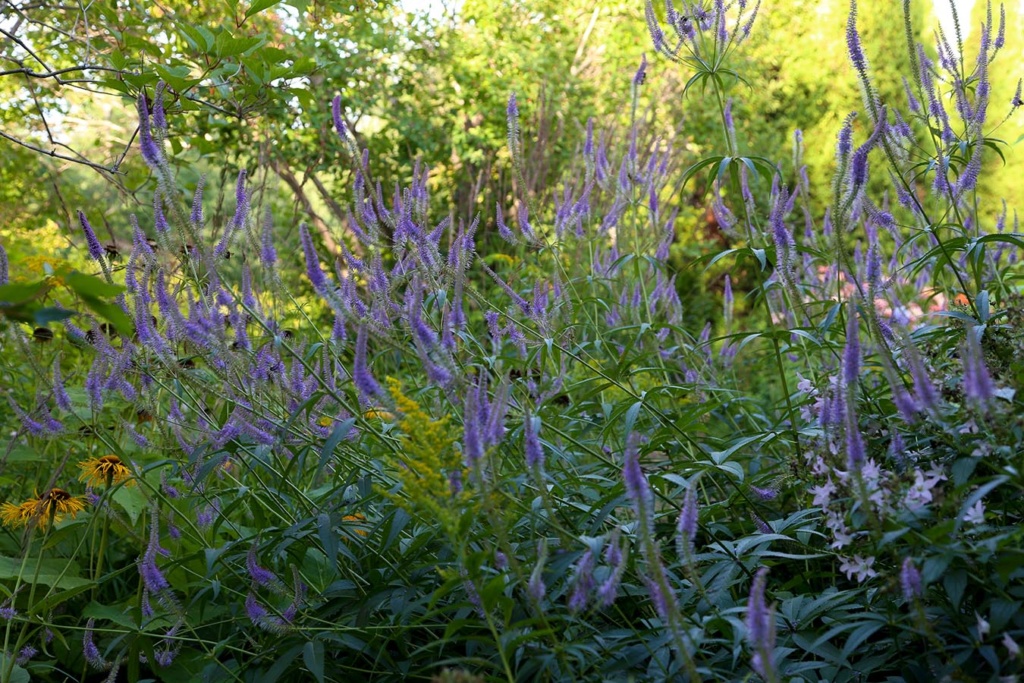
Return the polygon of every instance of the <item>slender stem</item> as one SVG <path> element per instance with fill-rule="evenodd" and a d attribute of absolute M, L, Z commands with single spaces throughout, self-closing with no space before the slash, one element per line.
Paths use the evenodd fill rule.
<path fill-rule="evenodd" d="M 34 528 L 29 528 L 27 532 L 28 537 L 20 568 L 11 595 L 13 604 L 13 599 L 17 594 L 21 587 L 23 577 L 32 545 L 34 534 Z M 12 674 L 15 658 L 12 656 L 6 658 L 4 665 L 3 671 L 0 671 L 0 682 L 4 683 L 8 683 Z M 11 652 L 9 645 L 14 620 L 8 620 L 6 626 L 5 631 L 3 653 Z"/>

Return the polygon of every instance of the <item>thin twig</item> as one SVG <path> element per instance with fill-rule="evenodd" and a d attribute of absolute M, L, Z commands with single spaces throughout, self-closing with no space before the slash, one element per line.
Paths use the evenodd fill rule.
<path fill-rule="evenodd" d="M 115 73 L 121 75 L 128 73 L 134 75 L 126 71 L 104 66 L 76 65 L 76 66 L 44 72 L 37 72 L 25 67 L 10 70 L 0 71 L 0 77 L 15 74 L 23 74 L 30 77 L 43 79 L 48 78 L 54 78 L 57 82 L 62 83 L 68 82 L 59 78 L 60 75 L 71 72 L 88 71 L 102 71 Z M 75 79 L 79 81 L 83 79 Z"/>
<path fill-rule="evenodd" d="M 2 34 L 17 44 L 23 49 L 46 69 L 50 71 L 50 67 L 29 47 L 19 38 L 3 29 L 0 27 L 0 34 Z"/>
<path fill-rule="evenodd" d="M 0 131 L 0 137 L 31 150 L 47 156 L 87 166 L 99 171 L 112 174 L 124 174 L 115 168 L 112 169 L 102 165 L 82 159 L 78 159 L 57 153 L 55 150 L 46 150 L 26 142 Z"/>

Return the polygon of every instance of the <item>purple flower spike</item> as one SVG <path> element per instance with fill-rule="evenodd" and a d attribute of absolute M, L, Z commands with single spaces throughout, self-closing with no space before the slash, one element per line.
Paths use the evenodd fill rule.
<path fill-rule="evenodd" d="M 260 249 L 260 259 L 263 266 L 267 268 L 271 268 L 275 265 L 277 258 L 277 253 L 274 245 L 273 232 L 273 224 L 269 208 L 265 215 L 262 227 Z"/>
<path fill-rule="evenodd" d="M 966 335 L 966 342 L 961 352 L 963 367 L 963 380 L 965 396 L 983 406 L 994 398 L 994 385 L 986 364 L 976 330 L 971 328 Z"/>
<path fill-rule="evenodd" d="M 203 191 L 205 183 L 205 176 L 201 176 L 198 181 L 194 195 L 190 218 L 190 222 L 197 227 L 202 225 L 203 221 L 203 211 L 202 207 Z"/>
<path fill-rule="evenodd" d="M 735 126 L 732 111 L 733 99 L 728 97 L 723 113 L 724 121 L 727 131 L 727 133 L 730 139 L 735 139 Z"/>
<path fill-rule="evenodd" d="M 340 95 L 336 95 L 332 102 L 332 116 L 335 129 L 338 135 L 342 140 L 346 139 L 347 128 L 341 116 L 341 100 Z"/>
<path fill-rule="evenodd" d="M 593 553 L 589 548 L 577 562 L 574 573 L 574 586 L 569 598 L 568 605 L 569 611 L 574 614 L 585 610 L 591 593 L 595 585 L 593 573 L 595 566 L 595 559 Z"/>
<path fill-rule="evenodd" d="M 53 381 L 55 402 L 60 409 L 68 412 L 72 411 L 72 405 L 70 397 L 67 392 L 62 376 L 59 359 L 53 364 Z"/>
<path fill-rule="evenodd" d="M 724 316 L 727 323 L 731 323 L 733 318 L 734 302 L 734 297 L 730 275 L 726 273 L 724 280 L 724 291 L 723 295 L 724 307 Z"/>
<path fill-rule="evenodd" d="M 535 428 L 535 421 L 539 423 L 539 418 L 531 418 L 528 414 L 524 424 L 524 443 L 525 457 L 527 468 L 532 471 L 536 470 L 543 471 L 545 460 L 543 448 L 539 440 L 537 431 Z"/>
<path fill-rule="evenodd" d="M 749 597 L 746 616 L 747 638 L 753 652 L 751 666 L 762 678 L 769 679 L 769 672 L 773 669 L 772 656 L 775 647 L 776 635 L 774 619 L 774 609 L 769 609 L 766 604 L 765 597 L 766 578 L 768 571 L 768 567 L 761 567 L 757 573 Z"/>
<path fill-rule="evenodd" d="M 502 209 L 501 208 L 500 203 L 496 205 L 496 221 L 500 237 L 510 243 L 515 244 L 517 241 L 515 234 L 510 230 L 504 221 Z"/>
<path fill-rule="evenodd" d="M 846 118 L 838 136 L 837 151 L 837 155 L 840 161 L 849 156 L 852 150 L 852 128 L 853 122 L 856 117 L 856 112 L 852 112 Z"/>
<path fill-rule="evenodd" d="M 317 253 L 307 226 L 303 223 L 299 227 L 300 235 L 300 239 L 306 262 L 306 269 L 307 275 L 314 288 L 318 293 L 323 294 L 328 290 L 328 282 L 320 266 L 319 257 Z"/>
<path fill-rule="evenodd" d="M 645 576 L 644 581 L 653 605 L 657 614 L 665 623 L 672 623 L 672 615 L 676 612 L 677 606 L 674 593 L 669 589 L 668 594 L 662 589 L 662 585 L 670 585 L 664 569 L 659 563 L 650 567 L 650 573 L 660 576 L 660 582 L 657 576 Z"/>
<path fill-rule="evenodd" d="M 138 568 L 145 589 L 154 594 L 159 594 L 169 589 L 170 585 L 166 578 L 156 564 L 156 557 L 163 550 L 159 545 L 159 520 L 154 510 L 150 528 L 150 538 L 146 550 L 139 561 Z"/>
<path fill-rule="evenodd" d="M 693 484 L 691 483 L 686 492 L 683 505 L 677 523 L 677 544 L 681 555 L 693 552 L 698 525 L 698 508 Z"/>
<path fill-rule="evenodd" d="M 235 229 L 243 228 L 248 215 L 249 205 L 249 198 L 245 189 L 245 183 L 247 175 L 246 169 L 242 168 L 239 172 L 236 184 L 236 209 L 232 223 Z"/>
<path fill-rule="evenodd" d="M 95 645 L 93 637 L 94 619 L 90 618 L 87 622 L 86 628 L 83 637 L 83 655 L 86 661 L 93 669 L 101 671 L 109 668 L 109 664 L 104 659 L 98 647 Z"/>
<path fill-rule="evenodd" d="M 530 576 L 527 587 L 527 592 L 530 598 L 538 603 L 542 602 L 546 594 L 546 587 L 543 577 L 544 566 L 547 558 L 547 541 L 542 539 L 538 544 L 538 558 Z"/>
<path fill-rule="evenodd" d="M 864 76 L 867 72 L 867 62 L 862 47 L 856 23 L 857 15 L 857 11 L 856 0 L 851 0 L 846 35 L 848 51 L 851 62 L 857 71 Z"/>
<path fill-rule="evenodd" d="M 34 647 L 30 645 L 25 645 L 19 652 L 19 654 L 15 661 L 16 666 L 24 666 L 33 658 L 38 654 L 38 650 Z"/>
<path fill-rule="evenodd" d="M 929 411 L 935 411 L 939 404 L 939 397 L 934 385 L 929 377 L 927 369 L 915 350 L 911 349 L 907 356 L 907 360 L 914 385 L 915 397 L 917 405 Z"/>
<path fill-rule="evenodd" d="M 96 260 L 101 260 L 103 256 L 104 252 L 103 248 L 98 239 L 92 227 L 88 221 L 83 211 L 79 210 L 78 215 L 79 221 L 86 239 L 90 257 Z"/>
<path fill-rule="evenodd" d="M 509 149 L 514 161 L 518 158 L 519 148 L 519 111 L 515 92 L 512 92 L 508 100 L 507 109 L 507 123 L 508 141 Z"/>
<path fill-rule="evenodd" d="M 484 450 L 484 443 L 483 422 L 486 418 L 481 415 L 481 409 L 480 392 L 474 387 L 469 387 L 465 402 L 463 451 L 466 461 L 471 467 L 475 467 L 483 456 Z"/>
<path fill-rule="evenodd" d="M 646 52 L 642 54 L 641 62 L 636 73 L 635 74 L 632 82 L 634 87 L 637 88 L 645 82 L 648 63 L 646 56 Z"/>
<path fill-rule="evenodd" d="M 640 466 L 638 449 L 635 442 L 635 436 L 630 435 L 624 458 L 623 477 L 626 492 L 636 510 L 641 526 L 638 532 L 641 537 L 646 537 L 653 532 L 653 496 L 647 479 Z"/>
<path fill-rule="evenodd" d="M 140 91 L 137 106 L 139 117 L 139 126 L 140 148 L 141 154 L 148 165 L 155 170 L 161 166 L 162 162 L 162 156 L 159 148 L 152 136 L 150 125 L 150 114 L 146 97 L 144 91 Z"/>
<path fill-rule="evenodd" d="M 360 326 L 358 331 L 354 359 L 354 364 L 352 376 L 354 384 L 361 395 L 364 401 L 368 401 L 374 396 L 380 394 L 382 390 L 380 386 L 372 375 L 367 365 L 367 334 L 365 326 Z"/>
<path fill-rule="evenodd" d="M 245 610 L 248 617 L 254 625 L 262 627 L 268 615 L 267 609 L 258 602 L 254 594 L 250 592 L 245 601 Z"/>
<path fill-rule="evenodd" d="M 904 599 L 908 602 L 921 597 L 923 593 L 922 577 L 911 558 L 906 558 L 902 564 L 900 574 L 900 583 Z"/>
<path fill-rule="evenodd" d="M 530 241 L 535 240 L 535 236 L 529 222 L 528 207 L 525 202 L 519 202 L 517 213 L 517 222 L 520 230 L 526 239 Z"/>
<path fill-rule="evenodd" d="M 155 90 L 155 96 L 152 113 L 152 124 L 154 128 L 165 132 L 167 128 L 163 97 L 166 85 L 163 81 L 159 81 Z"/>
<path fill-rule="evenodd" d="M 848 461 L 848 465 L 850 469 L 859 471 L 863 465 L 865 460 L 865 449 L 863 438 L 860 433 L 855 413 L 851 404 L 848 411 L 850 417 L 846 432 L 846 442 Z"/>
<path fill-rule="evenodd" d="M 646 0 L 645 7 L 645 18 L 655 51 L 660 51 L 665 43 L 665 39 L 664 34 L 658 22 L 651 0 Z"/>
<path fill-rule="evenodd" d="M 267 586 L 278 585 L 280 582 L 274 573 L 260 566 L 256 555 L 257 545 L 254 543 L 247 554 L 246 561 L 246 565 L 247 571 L 253 583 L 259 586 Z"/>
<path fill-rule="evenodd" d="M 611 570 L 610 574 L 597 589 L 597 599 L 601 607 L 609 607 L 616 599 L 621 579 L 626 567 L 626 555 L 624 548 L 619 539 L 619 533 L 616 528 L 605 550 L 604 558 Z"/>

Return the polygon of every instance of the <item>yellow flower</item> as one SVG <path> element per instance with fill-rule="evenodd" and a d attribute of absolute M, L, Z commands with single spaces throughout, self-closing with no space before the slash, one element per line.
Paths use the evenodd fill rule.
<path fill-rule="evenodd" d="M 132 472 L 121 460 L 117 455 L 111 454 L 79 463 L 79 467 L 83 470 L 79 477 L 80 481 L 85 482 L 94 487 L 109 486 L 131 478 Z"/>
<path fill-rule="evenodd" d="M 345 522 L 352 522 L 355 528 L 353 530 L 355 534 L 366 537 L 370 533 L 365 527 L 366 516 L 359 513 L 343 516 L 342 521 Z"/>
<path fill-rule="evenodd" d="M 331 426 L 333 422 L 333 419 L 327 416 L 319 417 L 318 424 L 321 427 L 326 428 Z"/>
<path fill-rule="evenodd" d="M 391 497 L 401 506 L 411 512 L 415 510 L 427 518 L 439 522 L 452 534 L 456 533 L 463 513 L 471 506 L 469 486 L 456 486 L 454 482 L 459 483 L 467 481 L 467 473 L 460 452 L 453 447 L 456 441 L 447 416 L 435 420 L 415 401 L 404 394 L 398 381 L 390 377 L 386 379 L 396 408 L 400 447 L 396 459 L 395 476 L 402 484 L 403 495 Z"/>
<path fill-rule="evenodd" d="M 34 516 L 38 501 L 34 500 L 30 500 L 19 504 L 9 503 L 4 503 L 0 508 L 0 518 L 5 526 L 14 527 L 25 525 Z"/>
<path fill-rule="evenodd" d="M 73 496 L 65 490 L 58 488 L 53 488 L 42 495 L 19 504 L 5 503 L 0 508 L 0 518 L 4 525 L 12 527 L 22 526 L 35 522 L 44 528 L 51 522 L 60 521 L 64 515 L 69 515 L 73 518 L 87 506 L 83 498 Z"/>

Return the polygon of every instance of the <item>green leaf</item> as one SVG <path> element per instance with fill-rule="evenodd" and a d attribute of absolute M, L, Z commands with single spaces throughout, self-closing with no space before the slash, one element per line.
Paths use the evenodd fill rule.
<path fill-rule="evenodd" d="M 303 659 L 307 669 L 310 671 L 319 683 L 323 683 L 324 679 L 324 647 L 323 642 L 316 640 L 307 642 L 303 650 Z"/>
<path fill-rule="evenodd" d="M 190 67 L 186 65 L 180 65 L 173 67 L 166 67 L 162 65 L 155 65 L 154 70 L 160 75 L 161 79 L 174 89 L 180 91 L 185 91 L 200 80 L 189 78 L 191 71 Z"/>
<path fill-rule="evenodd" d="M 70 310 L 57 307 L 43 307 L 33 311 L 33 317 L 35 322 L 39 325 L 44 326 L 48 323 L 65 320 L 73 316 L 75 312 Z"/>
<path fill-rule="evenodd" d="M 185 22 L 177 22 L 177 27 L 184 40 L 194 49 L 198 51 L 205 52 L 211 50 L 214 45 L 215 39 L 212 33 L 200 26 L 194 26 Z"/>
<path fill-rule="evenodd" d="M 40 562 L 35 558 L 27 558 L 22 569 L 22 559 L 0 556 L 0 580 L 8 580 L 15 579 L 20 575 L 23 582 L 30 582 L 35 576 L 37 584 L 50 586 L 67 590 L 84 585 L 91 585 L 90 581 L 80 576 L 81 570 L 77 563 L 61 559 L 44 559 Z"/>
<path fill-rule="evenodd" d="M 89 580 L 80 585 L 50 595 L 36 603 L 33 607 L 33 611 L 37 614 L 47 614 L 55 607 L 79 594 L 91 589 L 95 584 Z"/>
<path fill-rule="evenodd" d="M 108 621 L 119 626 L 129 629 L 134 629 L 138 627 L 131 615 L 127 612 L 126 608 L 109 605 L 105 605 L 95 602 L 90 602 L 81 613 L 83 617 L 104 621 Z"/>
<path fill-rule="evenodd" d="M 114 297 L 126 290 L 123 286 L 115 285 L 107 282 L 99 278 L 75 271 L 64 276 L 63 279 L 67 286 L 81 296 L 85 297 L 102 298 Z"/>
<path fill-rule="evenodd" d="M 243 18 L 247 19 L 256 14 L 281 2 L 281 0 L 255 0 L 246 12 Z"/>
<path fill-rule="evenodd" d="M 350 432 L 355 422 L 355 418 L 349 418 L 339 423 L 325 442 L 320 454 L 318 465 L 314 479 L 318 479 L 329 461 L 338 445 Z"/>
<path fill-rule="evenodd" d="M 24 284 L 11 284 L 0 286 L 0 307 L 8 305 L 13 306 L 19 304 L 25 303 L 32 300 L 42 293 L 47 286 L 45 280 L 40 282 Z"/>
<path fill-rule="evenodd" d="M 284 652 L 281 656 L 270 669 L 256 679 L 261 683 L 275 683 L 282 676 L 302 650 L 302 646 L 297 645 Z"/>
<path fill-rule="evenodd" d="M 265 38 L 261 37 L 241 38 L 236 38 L 226 31 L 217 35 L 213 53 L 220 58 L 226 58 L 242 54 L 259 45 L 265 44 Z"/>
<path fill-rule="evenodd" d="M 958 609 L 963 597 L 967 584 L 967 574 L 964 569 L 960 568 L 947 573 L 943 576 L 943 585 L 954 609 Z"/>
<path fill-rule="evenodd" d="M 143 492 L 136 486 L 120 486 L 111 496 L 114 501 L 123 508 L 130 518 L 133 525 L 136 524 L 140 516 L 147 506 L 147 501 Z"/>
<path fill-rule="evenodd" d="M 328 560 L 332 566 L 336 566 L 338 562 L 338 538 L 332 526 L 330 515 L 322 513 L 317 517 L 318 534 Z"/>
<path fill-rule="evenodd" d="M 82 297 L 84 303 L 99 316 L 114 325 L 115 329 L 122 335 L 129 336 L 133 334 L 134 328 L 132 321 L 119 306 L 89 297 Z"/>
<path fill-rule="evenodd" d="M 31 683 L 31 678 L 28 672 L 23 668 L 15 664 L 12 668 L 9 680 L 12 683 Z M 8 663 L 8 657 L 0 652 L 0 670 L 6 670 Z"/>

